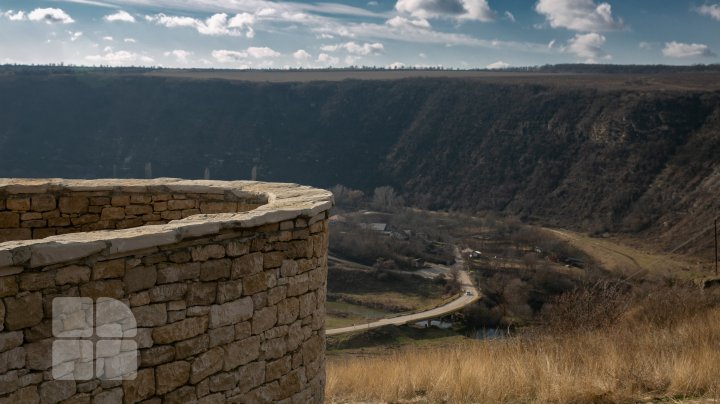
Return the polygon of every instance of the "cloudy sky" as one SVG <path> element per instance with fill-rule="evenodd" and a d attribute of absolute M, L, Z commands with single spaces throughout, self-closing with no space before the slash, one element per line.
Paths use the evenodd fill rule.
<path fill-rule="evenodd" d="M 562 63 L 675 64 L 720 63 L 720 1 L 652 0 L 343 0 L 306 1 L 229 0 L 0 0 L 0 63 L 61 63 L 83 65 L 136 65 L 178 67 L 256 68 L 374 66 L 438 66 L 462 68 L 520 66 Z"/>

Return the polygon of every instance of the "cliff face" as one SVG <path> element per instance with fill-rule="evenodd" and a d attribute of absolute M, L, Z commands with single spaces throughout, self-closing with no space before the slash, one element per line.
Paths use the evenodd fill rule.
<path fill-rule="evenodd" d="M 213 80 L 200 81 L 132 76 L 57 75 L 28 77 L 0 76 L 0 176 L 143 177 L 145 163 L 152 162 L 153 176 L 201 177 L 206 166 L 214 179 L 247 179 L 254 165 L 261 180 L 298 182 L 327 188 L 338 183 L 368 191 L 377 186 L 391 185 L 402 191 L 412 203 L 432 208 L 474 210 L 495 209 L 542 221 L 592 231 L 645 231 L 660 237 L 669 249 L 704 228 L 720 209 L 720 92 L 604 89 L 600 86 L 565 86 L 505 82 L 499 84 L 463 79 L 424 79 L 294 83 L 254 83 Z"/>

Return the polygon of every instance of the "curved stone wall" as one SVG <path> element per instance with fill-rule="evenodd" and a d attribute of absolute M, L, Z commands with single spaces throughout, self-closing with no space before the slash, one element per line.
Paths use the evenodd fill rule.
<path fill-rule="evenodd" d="M 324 312 L 326 288 L 328 232 L 327 219 L 333 196 L 326 191 L 292 184 L 174 180 L 10 180 L 0 180 L 0 242 L 0 280 L 0 403 L 56 403 L 134 403 L 139 402 L 188 403 L 322 402 L 324 383 Z"/>

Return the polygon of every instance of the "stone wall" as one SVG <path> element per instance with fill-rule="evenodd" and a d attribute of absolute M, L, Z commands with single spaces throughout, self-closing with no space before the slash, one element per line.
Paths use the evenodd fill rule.
<path fill-rule="evenodd" d="M 24 239 L 30 234 L 37 240 L 0 242 L 0 403 L 137 403 L 197 403 L 322 402 L 324 385 L 324 311 L 326 287 L 328 234 L 327 217 L 333 201 L 328 192 L 298 185 L 245 182 L 193 181 L 162 179 L 141 181 L 0 180 L 0 226 Z M 104 298 L 117 299 L 132 310 L 133 328 L 122 328 L 123 342 L 117 345 L 118 352 L 129 352 L 139 365 L 135 373 L 118 375 L 114 357 L 100 358 L 100 328 L 92 336 L 94 355 L 81 353 L 53 359 L 58 326 L 72 329 L 71 315 L 53 323 L 53 303 L 57 297 L 85 297 L 99 303 Z M 59 232 L 123 227 L 171 220 L 164 212 L 177 212 L 186 219 L 133 228 L 38 237 Z M 92 377 L 76 377 L 90 363 Z M 92 214 L 92 224 L 81 218 Z M 97 308 L 97 325 L 103 321 Z"/>

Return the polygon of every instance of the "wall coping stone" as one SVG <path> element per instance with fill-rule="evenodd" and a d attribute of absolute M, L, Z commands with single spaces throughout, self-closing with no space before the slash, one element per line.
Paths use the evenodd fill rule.
<path fill-rule="evenodd" d="M 0 194 L 39 194 L 68 191 L 72 192 L 111 191 L 121 193 L 145 193 L 149 194 L 186 193 L 222 194 L 229 192 L 240 198 L 266 199 L 266 203 L 252 210 L 238 213 L 198 214 L 164 224 L 144 226 L 118 230 L 109 230 L 64 234 L 33 240 L 11 241 L 0 243 L 0 268 L 14 266 L 34 268 L 77 260 L 98 253 L 109 256 L 173 244 L 183 240 L 215 234 L 222 230 L 245 229 L 302 217 L 311 218 L 330 209 L 334 204 L 332 195 L 329 191 L 290 183 L 274 183 L 242 181 L 185 180 L 173 178 L 160 178 L 148 180 L 103 179 L 89 180 L 55 179 L 0 179 Z"/>

